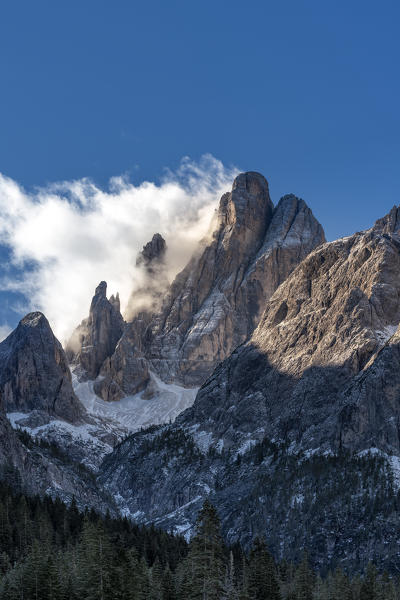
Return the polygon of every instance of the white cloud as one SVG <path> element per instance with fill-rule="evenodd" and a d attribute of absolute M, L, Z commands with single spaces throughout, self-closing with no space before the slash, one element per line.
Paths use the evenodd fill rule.
<path fill-rule="evenodd" d="M 1 325 L 0 326 L 0 342 L 4 340 L 11 332 L 11 329 L 9 325 L 5 324 Z"/>
<path fill-rule="evenodd" d="M 87 313 L 94 289 L 101 279 L 108 282 L 108 295 L 120 291 L 122 307 L 126 304 L 130 293 L 139 280 L 135 264 L 137 253 L 156 231 L 161 233 L 167 241 L 169 274 L 172 278 L 186 263 L 200 238 L 206 234 L 220 195 L 229 189 L 237 170 L 225 168 L 222 163 L 208 154 L 196 164 L 185 157 L 176 173 L 168 172 L 161 184 L 144 182 L 136 186 L 123 177 L 112 178 L 106 191 L 87 179 L 58 183 L 29 194 L 14 181 L 0 174 L 0 242 L 11 248 L 13 264 L 21 269 L 21 276 L 17 281 L 4 274 L 1 289 L 16 290 L 24 294 L 32 310 L 40 310 L 45 313 L 58 337 L 63 341 Z"/>

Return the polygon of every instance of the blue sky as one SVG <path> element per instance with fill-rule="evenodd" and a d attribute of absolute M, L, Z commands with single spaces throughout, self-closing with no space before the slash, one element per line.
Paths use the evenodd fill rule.
<path fill-rule="evenodd" d="M 57 181 L 89 177 L 101 188 L 111 177 L 123 174 L 137 185 L 144 180 L 159 182 L 166 168 L 177 170 L 184 155 L 196 161 L 209 152 L 227 167 L 261 171 L 269 181 L 272 198 L 276 203 L 281 195 L 292 192 L 304 198 L 323 225 L 329 240 L 369 226 L 398 202 L 400 145 L 398 24 L 400 20 L 399 2 L 346 1 L 342 2 L 300 1 L 180 1 L 90 0 L 65 2 L 16 0 L 2 3 L 0 14 L 0 172 L 28 190 Z M 14 324 L 24 307 L 20 293 L 1 292 L 0 322 Z M 2 249 L 3 269 L 7 267 L 7 251 Z"/>

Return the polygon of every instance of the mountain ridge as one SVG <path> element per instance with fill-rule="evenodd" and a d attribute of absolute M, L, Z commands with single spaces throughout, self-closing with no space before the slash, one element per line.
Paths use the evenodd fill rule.
<path fill-rule="evenodd" d="M 77 351 L 73 352 L 75 389 L 93 395 L 84 402 L 89 411 L 83 438 L 65 438 L 53 422 L 45 432 L 30 415 L 24 419 L 18 414 L 13 423 L 70 449 L 71 458 L 88 466 L 97 483 L 86 501 L 109 498 L 113 509 L 141 523 L 151 523 L 189 535 L 204 498 L 210 498 L 220 512 L 225 538 L 247 544 L 256 535 L 267 535 L 277 557 L 309 541 L 316 565 L 328 551 L 331 561 L 354 566 L 367 560 L 371 538 L 382 563 L 393 565 L 399 559 L 400 515 L 396 502 L 400 479 L 400 207 L 395 207 L 369 229 L 329 243 L 305 202 L 289 193 L 273 208 L 266 180 L 257 173 L 239 174 L 229 193 L 222 195 L 216 228 L 172 284 L 160 305 L 152 277 L 162 277 L 166 242 L 158 235 L 141 251 L 146 253 L 147 288 L 153 291 L 156 309 L 141 309 L 129 323 L 123 322 L 117 297 L 106 298 L 106 282 L 98 285 Z M 171 423 L 158 424 L 132 434 L 89 412 L 96 403 L 117 407 L 120 398 L 144 411 L 160 402 L 163 394 L 182 394 L 196 383 L 200 386 L 193 403 Z M 346 524 L 347 538 L 334 532 L 340 518 Z M 0 380 L 6 386 L 11 377 L 3 369 Z M 357 556 L 351 548 L 351 539 L 359 539 Z M 11 449 L 15 434 L 5 427 Z M 74 483 L 82 490 L 85 484 L 79 478 Z M 51 351 L 42 356 L 51 364 Z M 371 526 L 364 532 L 366 519 Z"/>

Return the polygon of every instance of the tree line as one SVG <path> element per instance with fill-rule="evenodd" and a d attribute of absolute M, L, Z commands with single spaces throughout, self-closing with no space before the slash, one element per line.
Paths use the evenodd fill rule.
<path fill-rule="evenodd" d="M 188 544 L 184 538 L 150 527 L 139 526 L 124 518 L 112 518 L 109 514 L 102 516 L 93 510 L 79 511 L 75 501 L 68 506 L 58 499 L 32 497 L 16 492 L 4 482 L 0 484 L 0 600 L 400 600 L 400 589 L 398 581 L 384 573 L 380 575 L 370 562 L 363 574 L 350 576 L 339 569 L 322 577 L 311 568 L 306 553 L 298 564 L 283 561 L 276 563 L 264 540 L 256 537 L 249 552 L 245 552 L 239 543 L 227 548 L 222 539 L 218 514 L 212 504 L 206 500 L 196 522 L 195 532 Z"/>

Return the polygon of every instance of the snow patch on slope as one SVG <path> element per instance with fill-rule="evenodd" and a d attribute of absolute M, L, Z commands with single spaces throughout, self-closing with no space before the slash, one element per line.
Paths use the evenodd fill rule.
<path fill-rule="evenodd" d="M 8 413 L 7 416 L 13 428 L 26 431 L 30 436 L 36 440 L 43 440 L 56 443 L 61 449 L 69 454 L 71 458 L 79 459 L 88 469 L 97 470 L 105 455 L 112 451 L 113 447 L 111 440 L 107 441 L 107 433 L 117 434 L 114 430 L 110 431 L 110 428 L 104 423 L 99 423 L 75 425 L 69 423 L 61 420 L 55 419 L 45 424 L 35 426 L 30 423 L 30 417 L 34 414 L 34 410 L 32 413 L 19 413 L 21 412 Z"/>
<path fill-rule="evenodd" d="M 171 422 L 184 410 L 192 405 L 196 396 L 198 388 L 187 388 L 174 384 L 166 384 L 152 372 L 151 378 L 155 388 L 154 396 L 150 399 L 144 398 L 142 392 L 132 396 L 128 396 L 118 401 L 112 402 L 105 401 L 96 395 L 93 388 L 94 381 L 84 381 L 80 382 L 73 372 L 73 386 L 76 394 L 90 415 L 104 418 L 126 428 L 131 432 L 134 432 L 152 425 L 156 425 Z"/>
<path fill-rule="evenodd" d="M 396 489 L 400 489 L 400 458 L 394 455 L 389 457 L 389 461 L 391 468 L 392 471 L 394 484 Z"/>
<path fill-rule="evenodd" d="M 181 412 L 193 404 L 198 388 L 189 389 L 173 384 L 166 384 L 152 373 L 154 395 L 152 399 L 144 399 L 141 394 L 124 398 L 117 402 L 105 402 L 94 393 L 93 381 L 80 382 L 76 373 L 72 373 L 72 380 L 75 393 L 88 412 L 87 423 L 73 424 L 52 417 L 42 411 L 18 412 L 9 413 L 7 416 L 13 428 L 24 430 L 37 441 L 43 440 L 51 444 L 55 443 L 62 451 L 66 458 L 85 465 L 90 470 L 97 471 L 106 454 L 111 452 L 115 444 L 131 433 L 146 427 L 174 421 Z"/>
<path fill-rule="evenodd" d="M 376 455 L 381 456 L 386 460 L 392 473 L 393 477 L 393 483 L 396 490 L 400 490 L 400 457 L 395 455 L 389 455 L 386 453 L 375 447 L 371 447 L 358 453 L 358 456 L 372 456 Z"/>
<path fill-rule="evenodd" d="M 378 339 L 378 340 L 381 344 L 385 344 L 396 332 L 398 328 L 398 325 L 389 325 L 380 330 L 376 330 L 375 333 Z"/>

